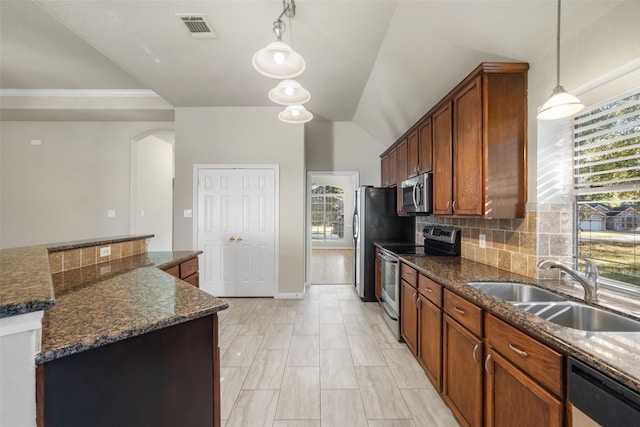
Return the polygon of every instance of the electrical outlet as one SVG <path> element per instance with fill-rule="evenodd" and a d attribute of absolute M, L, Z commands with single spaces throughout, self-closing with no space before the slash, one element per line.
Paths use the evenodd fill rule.
<path fill-rule="evenodd" d="M 108 247 L 101 247 L 100 250 L 100 257 L 103 257 L 110 256 L 111 252 L 111 250 L 110 246 L 106 246 Z"/>
<path fill-rule="evenodd" d="M 111 218 L 115 217 L 116 215 L 116 211 L 114 210 L 108 210 L 107 212 L 107 216 Z"/>
<path fill-rule="evenodd" d="M 480 234 L 479 237 L 479 244 L 480 248 L 486 248 L 486 235 L 484 234 Z"/>

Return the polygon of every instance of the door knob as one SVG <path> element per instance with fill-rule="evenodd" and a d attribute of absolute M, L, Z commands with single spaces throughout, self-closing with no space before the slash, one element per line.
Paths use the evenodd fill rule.
<path fill-rule="evenodd" d="M 237 240 L 240 241 L 242 241 L 243 240 L 241 236 L 238 236 Z"/>
<path fill-rule="evenodd" d="M 229 241 L 234 241 L 235 239 L 235 237 L 231 236 L 229 239 Z"/>

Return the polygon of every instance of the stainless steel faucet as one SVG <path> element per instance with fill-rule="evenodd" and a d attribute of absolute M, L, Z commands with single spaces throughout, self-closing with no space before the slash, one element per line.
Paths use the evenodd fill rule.
<path fill-rule="evenodd" d="M 597 267 L 594 263 L 587 259 L 581 258 L 586 263 L 586 273 L 584 274 L 566 265 L 556 261 L 548 260 L 542 260 L 537 264 L 538 268 L 545 269 L 554 268 L 558 268 L 571 276 L 584 288 L 585 294 L 584 298 L 586 302 L 590 304 L 598 301 L 598 283 L 599 275 Z"/>

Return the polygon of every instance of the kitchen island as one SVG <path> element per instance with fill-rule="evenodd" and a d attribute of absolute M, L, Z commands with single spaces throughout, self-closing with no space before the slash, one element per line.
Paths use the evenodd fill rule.
<path fill-rule="evenodd" d="M 56 263 L 57 252 L 82 250 L 135 242 L 150 236 L 124 236 L 116 238 L 57 245 L 1 250 L 3 267 L 11 265 L 11 274 L 2 273 L 0 316 L 5 317 L 44 309 L 40 347 L 35 357 L 37 382 L 37 410 L 39 426 L 74 425 L 164 426 L 175 425 L 205 426 L 219 425 L 219 352 L 217 338 L 217 312 L 228 307 L 226 303 L 161 270 L 198 256 L 192 251 L 148 253 L 144 250 L 96 263 L 49 273 L 58 269 L 46 261 Z"/>

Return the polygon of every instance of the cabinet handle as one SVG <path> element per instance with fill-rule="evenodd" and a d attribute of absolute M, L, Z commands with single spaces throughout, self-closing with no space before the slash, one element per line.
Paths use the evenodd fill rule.
<path fill-rule="evenodd" d="M 455 213 L 456 207 L 456 200 L 454 200 L 452 204 L 452 208 Z"/>
<path fill-rule="evenodd" d="M 510 342 L 509 347 L 510 349 L 518 355 L 525 358 L 528 357 L 528 353 L 518 348 L 512 344 Z"/>
<path fill-rule="evenodd" d="M 463 315 L 466 315 L 466 312 L 458 307 L 456 306 L 453 308 L 459 313 Z"/>
<path fill-rule="evenodd" d="M 413 301 L 415 306 L 418 307 L 418 303 L 417 292 L 415 292 L 412 297 Z"/>
<path fill-rule="evenodd" d="M 474 362 L 477 363 L 478 363 L 477 354 L 477 352 L 479 348 L 479 344 L 476 344 L 473 349 L 473 354 L 472 352 Z"/>
<path fill-rule="evenodd" d="M 229 241 L 235 241 L 235 237 L 233 236 L 232 235 L 229 239 Z"/>
<path fill-rule="evenodd" d="M 488 354 L 485 360 L 484 366 L 487 373 L 491 375 L 492 373 L 489 367 L 492 360 L 492 358 L 491 354 Z"/>
<path fill-rule="evenodd" d="M 447 212 L 450 212 L 450 208 L 451 202 L 449 201 L 447 201 L 447 206 L 446 208 Z"/>
<path fill-rule="evenodd" d="M 425 288 L 425 291 L 429 293 L 431 293 L 434 291 L 430 288 Z"/>

